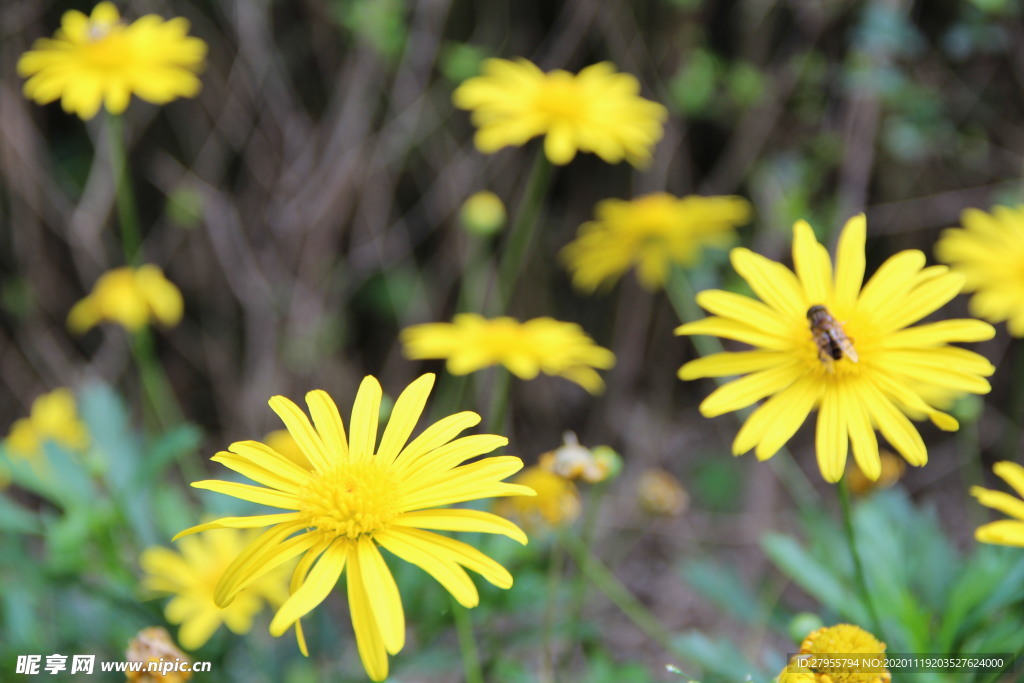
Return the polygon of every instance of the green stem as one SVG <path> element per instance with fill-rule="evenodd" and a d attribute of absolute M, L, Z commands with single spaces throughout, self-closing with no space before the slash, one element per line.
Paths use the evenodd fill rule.
<path fill-rule="evenodd" d="M 122 117 L 108 114 L 106 121 L 112 173 L 115 189 L 117 207 L 122 239 L 122 247 L 127 265 L 134 266 L 141 265 L 141 239 L 135 199 L 127 169 L 126 143 Z"/>
<path fill-rule="evenodd" d="M 662 647 L 665 651 L 682 660 L 686 657 L 676 649 L 672 641 L 672 636 L 661 623 L 614 575 L 606 566 L 597 559 L 586 545 L 569 531 L 561 531 L 557 537 L 587 578 L 643 632 Z"/>
<path fill-rule="evenodd" d="M 541 680 L 552 681 L 557 680 L 555 673 L 556 669 L 553 648 L 553 636 L 556 614 L 560 602 L 559 596 L 565 560 L 565 550 L 560 544 L 556 544 L 552 549 L 549 563 L 547 580 L 547 600 L 544 611 L 543 632 L 543 666 L 545 670 Z"/>
<path fill-rule="evenodd" d="M 468 609 L 459 604 L 455 599 L 451 598 L 453 615 L 455 620 L 459 641 L 465 678 L 466 683 L 483 683 L 484 679 L 478 649 L 470 615 Z"/>
<path fill-rule="evenodd" d="M 503 435 L 507 420 L 509 401 L 509 395 L 511 390 L 510 373 L 504 366 L 494 366 L 493 372 L 495 373 L 486 428 L 491 434 Z"/>
<path fill-rule="evenodd" d="M 845 534 L 850 553 L 853 561 L 856 581 L 863 601 L 873 622 L 873 635 L 885 643 L 881 621 L 876 610 L 875 605 L 868 587 L 866 577 L 857 547 L 855 530 L 853 522 L 848 484 L 845 475 L 837 484 Z"/>
<path fill-rule="evenodd" d="M 607 480 L 598 482 L 592 489 L 582 524 L 580 536 L 581 542 L 585 547 L 592 547 L 596 529 L 596 524 L 607 487 Z M 581 640 L 581 631 L 580 627 L 586 594 L 587 584 L 583 581 L 575 581 L 570 609 L 568 613 L 572 630 L 573 641 L 567 649 L 566 654 L 571 653 L 575 644 Z"/>
<path fill-rule="evenodd" d="M 499 313 L 505 313 L 509 306 L 526 256 L 536 230 L 539 211 L 548 188 L 551 169 L 551 165 L 542 151 L 539 151 L 529 175 L 527 185 L 500 262 L 498 274 L 499 279 L 500 309 Z"/>

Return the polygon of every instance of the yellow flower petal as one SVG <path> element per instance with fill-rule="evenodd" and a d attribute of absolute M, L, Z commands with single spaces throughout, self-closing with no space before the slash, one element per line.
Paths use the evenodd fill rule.
<path fill-rule="evenodd" d="M 301 586 L 285 602 L 276 613 L 270 625 L 270 634 L 280 636 L 298 619 L 307 614 L 324 600 L 333 589 L 345 567 L 347 556 L 347 548 L 345 543 L 334 543 L 321 554 L 318 561 L 312 567 Z"/>

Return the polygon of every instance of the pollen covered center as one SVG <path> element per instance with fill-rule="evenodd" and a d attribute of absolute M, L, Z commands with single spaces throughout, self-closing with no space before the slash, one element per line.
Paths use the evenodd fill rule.
<path fill-rule="evenodd" d="M 342 536 L 354 540 L 363 535 L 370 535 L 383 531 L 399 513 L 397 483 L 388 470 L 372 460 L 353 463 L 343 463 L 311 480 L 300 496 L 304 503 L 300 511 L 308 527 L 317 529 L 327 535 Z"/>

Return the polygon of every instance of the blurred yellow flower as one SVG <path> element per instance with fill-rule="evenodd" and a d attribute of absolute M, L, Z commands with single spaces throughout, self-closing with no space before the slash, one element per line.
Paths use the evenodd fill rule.
<path fill-rule="evenodd" d="M 480 421 L 479 415 L 468 411 L 444 418 L 406 444 L 420 418 L 435 378 L 428 373 L 411 384 L 398 398 L 377 446 L 381 385 L 370 375 L 362 381 L 352 411 L 348 438 L 335 402 L 323 391 L 311 391 L 306 396 L 313 423 L 299 407 L 284 397 L 274 396 L 269 402 L 305 454 L 308 466 L 297 465 L 260 442 L 236 442 L 212 459 L 264 486 L 216 480 L 194 481 L 193 486 L 280 509 L 278 514 L 225 518 L 184 530 L 177 537 L 209 529 L 269 527 L 226 570 L 215 590 L 216 604 L 228 605 L 268 568 L 302 555 L 292 577 L 289 596 L 270 623 L 270 633 L 278 637 L 294 624 L 302 653 L 307 651 L 299 620 L 329 596 L 345 570 L 349 608 L 359 653 L 369 677 L 380 682 L 388 675 L 388 655 L 401 651 L 405 640 L 405 617 L 398 588 L 380 547 L 428 572 L 464 607 L 477 606 L 480 595 L 464 567 L 476 572 L 498 588 L 510 588 L 514 579 L 504 567 L 471 546 L 431 530 L 478 532 L 504 535 L 525 545 L 527 537 L 519 527 L 499 516 L 476 510 L 445 506 L 489 497 L 535 495 L 530 488 L 502 481 L 522 468 L 521 459 L 511 456 L 479 457 L 507 444 L 507 438 L 494 435 L 455 436 Z"/>
<path fill-rule="evenodd" d="M 613 462 L 608 458 L 599 458 L 596 449 L 592 450 L 581 445 L 575 433 L 567 430 L 563 435 L 563 445 L 556 449 L 545 453 L 540 456 L 538 466 L 568 480 L 582 479 L 588 483 L 596 483 L 604 480 L 612 474 Z"/>
<path fill-rule="evenodd" d="M 201 85 L 196 73 L 202 69 L 207 47 L 202 40 L 187 35 L 190 23 L 181 17 L 165 21 L 157 15 L 147 15 L 130 24 L 123 23 L 113 2 L 100 2 L 88 16 L 77 10 L 66 11 L 53 38 L 39 38 L 30 50 L 22 55 L 17 64 L 18 75 L 29 78 L 24 87 L 25 96 L 41 104 L 47 104 L 60 98 L 63 109 L 85 120 L 94 118 L 102 103 L 111 114 L 121 114 L 128 105 L 132 94 L 155 104 L 164 104 L 180 97 L 194 97 L 199 91 Z"/>
<path fill-rule="evenodd" d="M 591 293 L 603 284 L 612 285 L 634 265 L 637 269 L 637 277 L 643 286 L 651 290 L 663 287 L 674 263 L 685 267 L 697 264 L 704 246 L 725 246 L 735 238 L 735 227 L 748 222 L 751 212 L 750 204 L 744 198 L 729 196 L 706 197 L 692 196 L 681 198 L 665 193 L 655 193 L 629 201 L 610 199 L 602 201 L 596 206 L 596 220 L 581 225 L 576 239 L 563 249 L 560 256 L 572 274 L 574 286 Z"/>
<path fill-rule="evenodd" d="M 876 661 L 880 655 L 884 657 L 886 646 L 867 631 L 851 624 L 840 624 L 835 626 L 822 628 L 810 633 L 802 642 L 798 653 L 778 676 L 777 683 L 890 683 L 891 675 L 887 668 L 877 666 Z M 855 661 L 851 667 L 845 660 L 855 660 L 859 657 L 863 660 L 860 666 Z"/>
<path fill-rule="evenodd" d="M 142 630 L 132 639 L 126 651 L 126 662 L 144 662 L 148 670 L 150 661 L 161 668 L 153 671 L 126 671 L 126 679 L 127 683 L 182 683 L 192 679 L 192 671 L 171 670 L 170 666 L 166 672 L 159 670 L 165 668 L 164 663 L 171 664 L 178 662 L 190 662 L 189 658 L 177 648 L 166 629 L 159 627 L 149 627 Z"/>
<path fill-rule="evenodd" d="M 569 379 L 593 394 L 600 393 L 605 385 L 595 369 L 609 369 L 615 361 L 613 352 L 595 344 L 579 325 L 544 317 L 521 322 L 509 317 L 487 319 L 472 313 L 455 315 L 452 323 L 430 323 L 411 326 L 402 331 L 400 336 L 405 356 L 413 360 L 446 358 L 448 371 L 454 375 L 465 375 L 492 365 L 503 365 L 513 374 L 524 380 L 534 379 L 540 372 Z"/>
<path fill-rule="evenodd" d="M 309 462 L 295 439 L 287 429 L 275 430 L 267 434 L 263 439 L 263 443 L 279 454 L 284 456 L 288 459 L 301 467 L 309 469 Z"/>
<path fill-rule="evenodd" d="M 178 288 L 165 277 L 161 269 L 153 265 L 143 265 L 137 269 L 122 267 L 108 271 L 97 280 L 90 294 L 75 304 L 69 313 L 67 323 L 70 330 L 80 334 L 105 321 L 117 323 L 129 331 L 136 331 L 154 321 L 168 327 L 174 326 L 181 320 L 183 312 L 183 298 Z"/>
<path fill-rule="evenodd" d="M 547 526 L 556 527 L 570 524 L 579 517 L 581 507 L 580 500 L 576 487 L 572 482 L 540 466 L 534 466 L 525 469 L 514 479 L 515 483 L 528 487 L 537 492 L 535 497 L 521 497 L 505 499 L 497 502 L 495 508 L 498 514 L 518 519 L 529 529 Z"/>
<path fill-rule="evenodd" d="M 960 292 L 964 279 L 944 266 L 925 267 L 925 255 L 917 250 L 906 250 L 886 260 L 864 287 L 866 223 L 863 215 L 850 219 L 840 235 L 835 270 L 826 248 L 818 243 L 811 226 L 802 220 L 794 226 L 793 258 L 796 272 L 741 247 L 731 250 L 731 263 L 761 300 L 725 291 L 702 291 L 696 302 L 715 316 L 679 326 L 677 334 L 718 336 L 752 345 L 756 350 L 720 353 L 689 362 L 679 370 L 680 380 L 744 375 L 717 388 L 699 407 L 703 415 L 711 417 L 742 409 L 768 397 L 746 420 L 733 442 L 736 456 L 753 449 L 761 461 L 771 457 L 791 438 L 812 411 L 817 408 L 816 447 L 819 468 L 825 481 L 836 483 L 843 475 L 851 442 L 856 463 L 870 480 L 878 480 L 881 470 L 876 428 L 911 465 L 924 466 L 928 449 L 908 416 L 925 415 L 942 430 L 958 430 L 958 421 L 927 402 L 932 393 L 921 388 L 931 385 L 959 392 L 983 394 L 991 390 L 986 379 L 995 369 L 986 358 L 948 343 L 987 340 L 995 334 L 992 326 L 977 320 L 949 320 L 908 327 L 937 310 Z"/>
<path fill-rule="evenodd" d="M 467 198 L 461 207 L 459 217 L 461 225 L 470 233 L 482 236 L 494 235 L 504 227 L 507 216 L 504 204 L 497 195 L 489 191 L 480 191 Z"/>
<path fill-rule="evenodd" d="M 575 75 L 559 69 L 546 74 L 528 60 L 520 58 L 515 60 L 489 59 L 483 63 L 483 75 L 468 79 L 454 91 L 453 100 L 456 107 L 472 111 L 472 120 L 478 129 L 474 141 L 480 153 L 491 154 L 507 146 L 521 146 L 534 137 L 545 135 L 544 147 L 547 158 L 554 164 L 563 165 L 569 163 L 579 150 L 595 153 L 608 163 L 618 163 L 625 159 L 635 166 L 645 165 L 651 158 L 651 149 L 663 134 L 662 124 L 668 113 L 663 106 L 639 96 L 640 84 L 632 75 L 617 72 L 609 61 L 587 67 Z"/>
<path fill-rule="evenodd" d="M 650 468 L 644 470 L 637 481 L 636 490 L 638 500 L 641 508 L 652 515 L 665 516 L 677 516 L 682 514 L 689 505 L 689 496 L 677 478 L 666 470 L 658 468 Z"/>
<path fill-rule="evenodd" d="M 972 487 L 970 492 L 983 505 L 999 511 L 1013 518 L 984 524 L 976 529 L 975 538 L 980 542 L 1011 546 L 1024 547 L 1024 466 L 1010 461 L 1001 461 L 993 466 L 994 473 L 1005 481 L 1016 493 L 1018 498 L 1007 493 L 976 486 Z"/>
<path fill-rule="evenodd" d="M 846 474 L 847 482 L 852 493 L 856 495 L 865 495 L 873 491 L 893 486 L 901 479 L 905 472 L 906 466 L 904 461 L 886 449 L 880 449 L 879 456 L 881 465 L 879 477 L 875 480 L 869 479 L 854 462 L 848 464 Z"/>
<path fill-rule="evenodd" d="M 203 646 L 222 624 L 238 635 L 248 633 L 251 629 L 254 616 L 267 604 L 277 608 L 288 598 L 288 567 L 277 567 L 248 586 L 229 606 L 219 607 L 214 599 L 216 587 L 228 566 L 241 555 L 247 544 L 255 539 L 252 534 L 233 529 L 214 529 L 197 536 L 180 539 L 177 551 L 161 546 L 148 547 L 140 556 L 140 565 L 145 575 L 142 582 L 143 589 L 154 594 L 174 596 L 166 605 L 165 616 L 170 623 L 180 624 L 179 641 L 186 650 L 195 650 Z"/>
<path fill-rule="evenodd" d="M 975 292 L 969 303 L 971 314 L 995 323 L 1006 321 L 1009 334 L 1024 338 L 1024 229 L 1024 205 L 1013 208 L 996 205 L 990 214 L 974 208 L 966 209 L 961 216 L 962 228 L 951 228 L 944 231 L 934 249 L 938 259 L 949 264 L 955 272 L 961 273 L 965 278 L 964 291 Z"/>
<path fill-rule="evenodd" d="M 79 418 L 74 396 L 68 388 L 60 388 L 36 398 L 32 405 L 29 417 L 16 420 L 12 425 L 8 434 L 4 441 L 4 447 L 11 455 L 31 460 L 38 459 L 42 454 L 43 442 L 51 440 L 70 450 L 78 451 L 87 447 L 89 443 L 89 434 L 86 427 Z"/>

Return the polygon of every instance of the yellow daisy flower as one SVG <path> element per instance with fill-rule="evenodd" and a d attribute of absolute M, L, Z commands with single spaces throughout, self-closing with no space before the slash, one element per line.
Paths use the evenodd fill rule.
<path fill-rule="evenodd" d="M 595 344 L 579 325 L 555 320 L 547 317 L 533 319 L 522 323 L 510 317 L 486 319 L 476 313 L 457 314 L 451 323 L 430 323 L 411 326 L 402 331 L 400 336 L 405 356 L 414 360 L 447 358 L 447 370 L 454 375 L 465 375 L 492 365 L 503 365 L 513 374 L 524 380 L 534 379 L 540 372 L 569 379 L 593 394 L 602 392 L 605 385 L 595 369 L 609 369 L 615 361 L 613 352 Z"/>
<path fill-rule="evenodd" d="M 429 530 L 499 533 L 525 544 L 528 538 L 515 524 L 495 515 L 471 509 L 451 509 L 444 506 L 488 497 L 534 495 L 530 488 L 501 481 L 523 467 L 519 457 L 495 456 L 461 464 L 507 444 L 507 438 L 494 435 L 455 436 L 481 421 L 478 414 L 466 411 L 443 419 L 406 444 L 419 419 L 435 379 L 428 373 L 411 384 L 398 398 L 378 446 L 377 442 L 381 387 L 374 377 L 365 377 L 355 398 L 348 437 L 335 403 L 320 389 L 305 395 L 313 424 L 300 408 L 284 397 L 274 396 L 269 402 L 302 449 L 310 465 L 303 468 L 258 441 L 236 442 L 212 459 L 264 486 L 213 480 L 195 481 L 194 486 L 283 510 L 276 514 L 225 518 L 184 530 L 177 537 L 209 529 L 269 527 L 226 570 L 214 593 L 217 605 L 228 606 L 239 593 L 268 570 L 301 555 L 291 581 L 291 593 L 270 624 L 271 635 L 279 636 L 295 624 L 301 650 L 307 652 L 299 620 L 323 601 L 347 569 L 347 595 L 359 653 L 369 676 L 378 682 L 388 677 L 388 654 L 397 654 L 405 644 L 405 619 L 398 588 L 379 548 L 383 548 L 429 573 L 465 607 L 474 607 L 480 598 L 465 566 L 500 588 L 510 588 L 514 579 L 501 565 L 469 545 Z"/>
<path fill-rule="evenodd" d="M 70 330 L 80 335 L 103 321 L 115 322 L 129 331 L 136 331 L 154 321 L 168 327 L 174 326 L 181 320 L 183 312 L 183 300 L 179 289 L 165 277 L 161 269 L 153 265 L 144 265 L 136 269 L 129 267 L 120 267 L 107 272 L 98 279 L 90 294 L 75 304 L 69 313 L 67 323 Z"/>
<path fill-rule="evenodd" d="M 794 226 L 794 271 L 741 247 L 731 251 L 731 263 L 762 301 L 723 291 L 703 291 L 696 301 L 715 316 L 680 326 L 675 333 L 713 335 L 753 345 L 756 350 L 722 353 L 689 362 L 678 371 L 681 379 L 746 375 L 715 390 L 699 407 L 710 418 L 768 399 L 748 417 L 732 443 L 736 456 L 753 449 L 760 460 L 770 458 L 791 438 L 813 409 L 817 409 L 816 447 L 818 464 L 825 481 L 836 482 L 842 477 L 851 441 L 856 463 L 868 478 L 877 481 L 881 472 L 876 428 L 911 465 L 922 466 L 927 462 L 926 446 L 909 417 L 928 416 L 941 430 L 958 430 L 957 420 L 928 403 L 932 386 L 967 393 L 988 393 L 993 366 L 983 356 L 948 344 L 986 340 L 995 335 L 992 326 L 978 320 L 949 320 L 908 327 L 941 307 L 960 291 L 964 279 L 944 266 L 925 267 L 924 253 L 907 249 L 887 260 L 864 286 L 866 223 L 862 214 L 848 221 L 840 237 L 835 272 L 827 250 L 817 242 L 811 226 L 802 220 Z"/>
<path fill-rule="evenodd" d="M 280 567 L 264 575 L 239 594 L 229 606 L 219 607 L 214 599 L 216 586 L 226 570 L 252 539 L 251 534 L 232 529 L 214 529 L 197 536 L 181 539 L 178 550 L 157 546 L 145 549 L 140 556 L 140 565 L 145 575 L 141 586 L 150 593 L 175 596 L 166 604 L 165 615 L 169 623 L 180 624 L 179 641 L 185 649 L 195 650 L 203 646 L 222 624 L 238 635 L 250 632 L 254 616 L 268 603 L 278 608 L 288 597 L 288 577 L 286 568 Z"/>
<path fill-rule="evenodd" d="M 970 301 L 971 314 L 995 323 L 1006 321 L 1009 333 L 1017 337 L 1024 337 L 1024 233 L 1024 205 L 1013 208 L 998 206 L 989 214 L 974 208 L 965 210 L 960 218 L 964 228 L 952 228 L 944 231 L 935 248 L 937 258 L 965 277 L 964 291 L 976 292 Z"/>
<path fill-rule="evenodd" d="M 200 91 L 200 81 L 195 74 L 202 68 L 207 48 L 203 40 L 188 36 L 189 22 L 180 17 L 165 21 L 157 15 L 147 15 L 129 24 L 123 23 L 113 2 L 100 2 L 88 16 L 74 9 L 63 14 L 60 27 L 52 38 L 38 38 L 31 50 L 22 55 L 17 64 L 18 75 L 28 78 L 24 88 L 25 96 L 41 104 L 47 104 L 60 98 L 63 109 L 85 120 L 94 118 L 102 103 L 111 114 L 120 114 L 125 110 L 133 93 L 142 99 L 157 104 L 164 104 L 180 97 L 193 97 Z"/>
<path fill-rule="evenodd" d="M 851 624 L 840 624 L 819 629 L 809 634 L 801 644 L 799 652 L 779 675 L 777 683 L 890 683 L 891 675 L 886 667 L 877 665 L 878 660 L 884 660 L 886 645 L 864 630 Z M 861 659 L 861 663 L 850 666 L 841 661 L 836 667 L 836 660 Z"/>
<path fill-rule="evenodd" d="M 659 468 L 647 468 L 641 474 L 636 485 L 637 499 L 641 508 L 652 515 L 669 517 L 683 515 L 689 504 L 689 495 L 676 477 L 666 470 Z"/>
<path fill-rule="evenodd" d="M 79 417 L 74 396 L 68 388 L 60 388 L 36 398 L 32 405 L 29 417 L 16 420 L 12 425 L 4 443 L 5 449 L 13 455 L 27 459 L 36 459 L 41 456 L 44 441 L 51 440 L 70 450 L 79 451 L 89 445 L 89 434 L 85 425 Z"/>
<path fill-rule="evenodd" d="M 748 222 L 751 211 L 750 204 L 744 199 L 732 196 L 710 197 L 690 196 L 681 198 L 665 193 L 655 193 L 629 201 L 611 199 L 600 202 L 596 208 L 596 220 L 581 225 L 576 239 L 563 249 L 561 257 L 572 274 L 574 285 L 587 292 L 594 292 L 601 284 L 612 285 L 635 264 L 640 283 L 648 289 L 655 290 L 664 286 L 672 265 L 691 266 L 698 262 L 703 246 L 725 246 L 734 239 L 736 227 Z"/>
<path fill-rule="evenodd" d="M 474 141 L 480 153 L 491 154 L 507 146 L 520 146 L 536 136 L 545 135 L 544 147 L 547 158 L 554 164 L 563 165 L 571 162 L 578 150 L 595 153 L 608 163 L 618 163 L 625 159 L 635 166 L 645 165 L 650 159 L 652 146 L 663 136 L 662 124 L 668 113 L 663 106 L 639 96 L 640 84 L 632 75 L 617 72 L 609 61 L 587 67 L 575 75 L 559 69 L 546 74 L 528 60 L 520 58 L 515 60 L 489 59 L 483 63 L 483 75 L 468 79 L 454 91 L 453 100 L 456 107 L 472 111 L 472 120 L 478 129 Z"/>
<path fill-rule="evenodd" d="M 573 482 L 541 466 L 533 466 L 526 469 L 515 478 L 516 483 L 528 487 L 536 492 L 535 497 L 518 497 L 500 501 L 496 505 L 496 513 L 518 519 L 529 529 L 535 529 L 541 527 L 556 527 L 570 524 L 579 517 L 581 506 L 579 494 Z"/>
<path fill-rule="evenodd" d="M 983 505 L 999 511 L 1014 518 L 987 523 L 976 529 L 975 538 L 980 542 L 1011 546 L 1024 547 L 1024 493 L 1024 466 L 1010 461 L 1001 461 L 993 467 L 994 473 L 1005 481 L 1016 493 L 1019 498 L 1006 493 L 976 486 L 971 488 L 971 493 Z"/>

